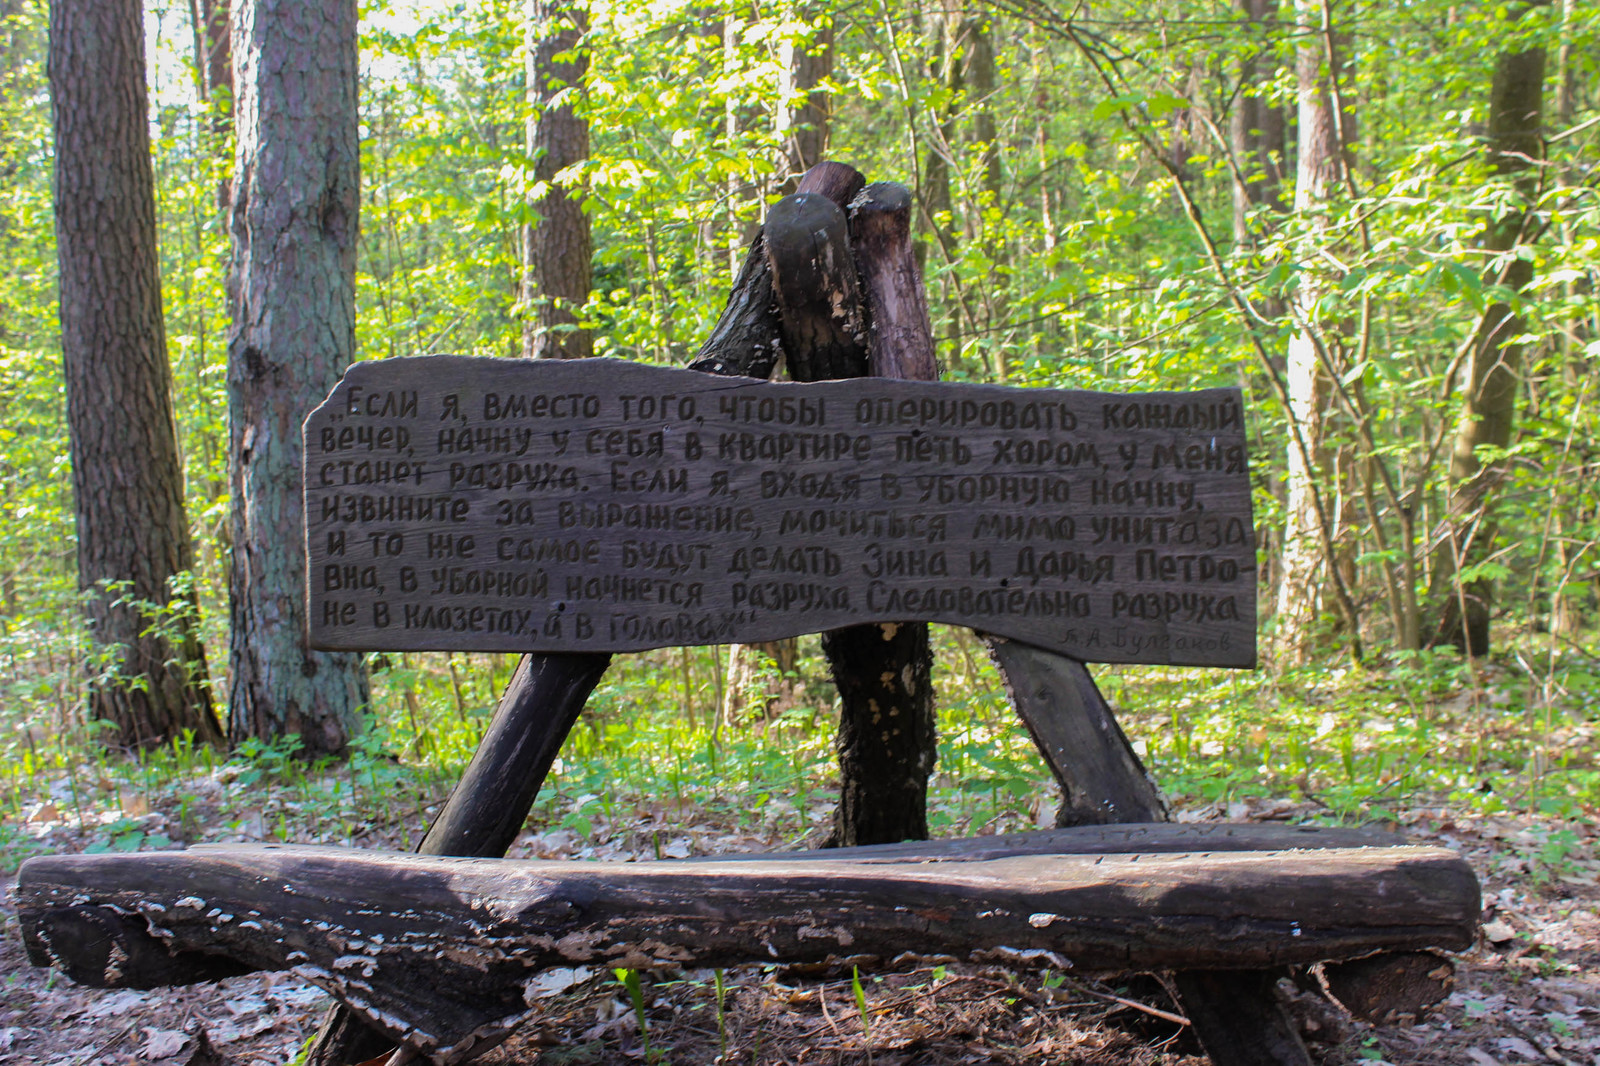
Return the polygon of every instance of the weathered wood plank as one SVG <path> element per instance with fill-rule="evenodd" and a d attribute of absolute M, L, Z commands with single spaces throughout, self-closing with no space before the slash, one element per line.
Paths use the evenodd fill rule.
<path fill-rule="evenodd" d="M 683 860 L 687 862 L 780 861 L 790 863 L 813 861 L 896 862 L 964 862 L 1042 854 L 1074 855 L 1208 853 L 1251 851 L 1289 852 L 1319 849 L 1405 846 L 1407 842 L 1396 834 L 1378 829 L 1261 823 L 1151 823 L 1112 825 L 1082 825 L 993 836 L 953 838 L 858 847 L 844 847 L 811 851 L 725 855 Z"/>
<path fill-rule="evenodd" d="M 1231 389 L 1132 396 L 870 379 L 802 385 L 761 383 L 608 360 L 521 361 L 435 357 L 358 363 L 307 423 L 307 500 L 312 642 L 326 648 L 621 651 L 687 643 L 764 641 L 869 622 L 913 619 L 970 625 L 1091 661 L 1250 666 L 1254 659 L 1254 555 L 1240 395 Z"/>
<path fill-rule="evenodd" d="M 892 956 L 906 949 L 980 959 L 1050 951 L 1054 965 L 1085 970 L 1136 968 L 1261 968 L 1364 954 L 1376 948 L 1466 947 L 1472 940 L 1479 905 L 1477 882 L 1463 860 L 1443 849 L 1404 847 L 1281 852 L 1018 856 L 963 862 L 867 862 L 829 858 L 622 864 L 457 859 L 273 845 L 193 848 L 189 852 L 35 858 L 19 874 L 19 914 L 32 959 L 52 959 L 94 981 L 86 967 L 60 955 L 85 940 L 62 932 L 87 921 L 119 943 L 106 957 L 128 961 L 153 955 L 135 942 L 158 937 L 182 960 L 220 953 L 252 968 L 291 969 L 328 989 L 392 1035 L 447 1063 L 466 1056 L 479 1041 L 496 1039 L 525 1015 L 522 986 L 540 967 L 584 963 L 621 966 L 722 965 L 770 958 L 816 962 L 838 952 Z M 122 961 L 98 975 L 107 987 L 144 979 Z"/>

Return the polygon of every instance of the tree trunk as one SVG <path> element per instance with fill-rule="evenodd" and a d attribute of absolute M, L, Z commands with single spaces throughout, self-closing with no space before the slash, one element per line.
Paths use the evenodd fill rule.
<path fill-rule="evenodd" d="M 1267 94 L 1273 73 L 1270 53 L 1263 47 L 1253 49 L 1240 64 L 1240 92 L 1230 116 L 1230 143 L 1240 177 L 1233 185 L 1234 228 L 1235 240 L 1241 245 L 1254 244 L 1248 220 L 1252 212 L 1264 206 L 1280 212 L 1285 208 L 1280 199 L 1283 161 L 1286 157 L 1284 110 L 1269 101 Z M 1239 0 L 1240 9 L 1257 34 L 1269 32 L 1277 17 L 1277 0 Z"/>
<path fill-rule="evenodd" d="M 232 54 L 229 30 L 229 0 L 190 0 L 190 12 L 194 30 L 196 71 L 200 100 L 218 107 L 219 132 L 226 132 L 233 88 L 232 71 Z"/>
<path fill-rule="evenodd" d="M 234 42 L 238 79 L 238 143 L 232 224 L 234 244 L 230 297 L 233 322 L 228 369 L 233 512 L 231 738 L 299 736 L 307 754 L 340 753 L 359 726 L 358 712 L 368 695 L 359 655 L 310 651 L 305 641 L 305 527 L 301 489 L 302 419 L 335 385 L 354 355 L 354 279 L 359 215 L 356 14 L 355 0 L 252 0 L 235 11 Z"/>
<path fill-rule="evenodd" d="M 1509 469 L 1504 459 L 1485 464 L 1478 453 L 1483 448 L 1504 449 L 1512 442 L 1524 346 L 1515 340 L 1523 331 L 1523 320 L 1509 301 L 1496 298 L 1481 318 L 1473 338 L 1462 410 L 1451 459 L 1447 539 L 1436 555 L 1432 593 L 1439 604 L 1439 621 L 1434 644 L 1450 644 L 1473 656 L 1488 653 L 1494 589 L 1490 576 L 1462 571 L 1483 566 L 1493 558 L 1496 538 L 1495 489 Z M 1512 254 L 1525 239 L 1525 230 L 1539 184 L 1537 163 L 1543 156 L 1542 117 L 1545 50 L 1536 48 L 1497 56 L 1490 92 L 1489 127 L 1486 148 L 1493 171 L 1508 181 L 1515 193 L 1514 206 L 1490 221 L 1480 242 L 1490 261 L 1484 283 L 1519 295 L 1533 279 L 1533 260 Z M 1511 18 L 1531 9 L 1522 6 Z"/>
<path fill-rule="evenodd" d="M 539 218 L 524 230 L 524 311 L 523 356 L 533 358 L 586 358 L 594 355 L 591 331 L 580 328 L 580 311 L 589 299 L 592 281 L 590 224 L 582 209 L 584 199 L 580 183 L 559 175 L 589 157 L 588 124 L 574 108 L 590 63 L 582 41 L 587 29 L 586 13 L 575 0 L 531 0 L 526 31 L 528 103 L 527 145 L 540 195 L 532 204 Z"/>
<path fill-rule="evenodd" d="M 926 838 L 926 781 L 932 766 L 931 662 L 925 623 L 853 626 L 823 634 L 823 646 L 841 698 L 841 716 L 836 742 L 841 767 L 841 797 L 829 843 L 833 845 L 872 844 Z M 865 376 L 869 372 L 868 329 L 862 314 L 859 279 L 850 246 L 849 223 L 839 206 L 820 194 L 802 194 L 781 200 L 769 213 L 764 238 L 780 312 L 784 348 L 791 378 L 803 382 Z"/>
<path fill-rule="evenodd" d="M 827 148 L 831 110 L 828 91 L 823 83 L 832 75 L 834 31 L 831 17 L 805 7 L 797 14 L 809 24 L 805 37 L 786 40 L 780 50 L 780 91 L 783 98 L 778 109 L 776 127 L 788 159 L 789 175 L 781 186 L 786 193 L 795 190 L 800 176 L 824 160 Z"/>
<path fill-rule="evenodd" d="M 226 166 L 233 111 L 233 87 L 229 0 L 190 0 L 190 12 L 193 28 L 197 85 L 201 101 L 206 104 L 211 116 L 211 148 L 220 169 Z M 231 191 L 229 179 L 225 176 L 218 178 L 216 188 L 216 206 L 224 211 L 231 203 Z"/>
<path fill-rule="evenodd" d="M 918 229 L 929 235 L 939 246 L 945 258 L 952 257 L 956 242 L 952 216 L 951 171 L 955 133 L 955 112 L 962 85 L 962 69 L 959 57 L 960 15 L 940 12 L 936 16 L 932 56 L 929 63 L 929 78 L 941 84 L 947 96 L 944 104 L 932 112 L 933 123 L 918 195 L 919 205 Z M 925 270 L 927 243 L 919 243 L 916 249 L 918 271 Z"/>
<path fill-rule="evenodd" d="M 991 22 L 997 15 L 991 12 L 981 12 L 963 19 L 960 31 L 962 80 L 965 90 L 964 104 L 971 116 L 969 139 L 981 166 L 981 190 L 966 219 L 969 238 L 982 248 L 991 265 L 979 289 L 981 300 L 981 328 L 988 340 L 983 348 L 991 380 L 1004 383 L 1008 376 L 1004 337 L 998 332 L 1006 317 L 1006 299 L 1009 258 L 1002 222 L 1004 207 L 1001 159 L 998 147 L 998 132 L 991 100 L 997 90 L 995 53 Z"/>
<path fill-rule="evenodd" d="M 1287 492 L 1284 539 L 1275 610 L 1279 652 L 1288 662 L 1304 661 L 1314 650 L 1322 611 L 1326 568 L 1336 562 L 1328 558 L 1327 545 L 1335 532 L 1317 494 L 1333 475 L 1332 457 L 1325 446 L 1332 385 L 1318 352 L 1326 322 L 1318 306 L 1337 283 L 1309 253 L 1299 256 L 1304 266 L 1290 304 L 1299 326 L 1290 338 L 1286 362 L 1292 433 L 1287 456 Z M 1299 107 L 1296 212 L 1311 219 L 1306 242 L 1322 241 L 1331 227 L 1326 215 L 1329 203 L 1340 195 L 1345 177 L 1348 123 L 1339 110 L 1336 94 L 1342 69 L 1343 38 L 1323 22 L 1325 8 L 1315 0 L 1302 0 L 1297 11 L 1302 37 L 1296 56 Z"/>
<path fill-rule="evenodd" d="M 824 210 L 832 204 L 811 203 L 808 210 L 773 210 L 768 231 L 792 378 L 802 381 L 870 374 L 900 379 L 934 379 L 936 374 L 926 303 L 910 246 L 910 194 L 900 186 L 875 183 L 858 195 L 846 238 L 844 215 Z M 922 621 L 848 627 L 823 634 L 823 644 L 842 702 L 836 744 L 841 768 L 841 795 L 829 844 L 847 846 L 927 838 L 926 789 L 937 753 L 928 625 Z M 811 295 L 808 306 L 784 294 L 794 290 Z M 812 276 L 807 268 L 825 264 L 837 272 Z M 827 247 L 812 247 L 813 236 L 827 233 Z M 794 322 L 813 322 L 805 331 L 794 328 Z"/>
<path fill-rule="evenodd" d="M 794 692 L 793 674 L 798 662 L 798 638 L 791 637 L 776 641 L 748 644 L 731 644 L 724 683 L 724 695 L 720 711 L 724 723 L 733 727 L 744 721 L 766 721 L 778 714 L 792 701 Z M 770 661 L 779 676 L 768 684 L 767 665 Z"/>
<path fill-rule="evenodd" d="M 54 200 L 60 283 L 60 313 L 76 512 L 78 570 L 96 655 L 90 698 L 93 715 L 114 724 L 119 744 L 146 747 L 162 744 L 189 730 L 210 743 L 223 737 L 210 698 L 192 591 L 175 589 L 170 580 L 192 567 L 192 544 L 184 506 L 184 486 L 173 408 L 157 255 L 153 173 L 149 145 L 142 7 L 136 0 L 59 0 L 50 7 L 49 76 L 55 139 Z"/>

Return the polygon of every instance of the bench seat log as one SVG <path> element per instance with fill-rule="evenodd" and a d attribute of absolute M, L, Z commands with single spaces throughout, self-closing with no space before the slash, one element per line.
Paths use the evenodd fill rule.
<path fill-rule="evenodd" d="M 989 855 L 1028 843 L 998 839 L 920 845 L 922 861 L 879 861 L 872 847 L 820 856 L 617 864 L 448 858 L 287 845 L 197 847 L 185 852 L 48 857 L 29 860 L 19 877 L 19 914 L 31 959 L 60 966 L 79 982 L 113 988 L 171 982 L 216 978 L 218 955 L 249 969 L 291 969 L 322 986 L 374 1024 L 442 1063 L 459 1061 L 509 1032 L 527 1013 L 523 985 L 542 968 L 553 966 L 718 966 L 751 961 L 821 962 L 832 956 L 942 953 L 975 960 L 1024 961 L 1081 971 L 1122 969 L 1255 970 L 1364 955 L 1378 949 L 1464 948 L 1472 942 L 1479 905 L 1478 884 L 1466 862 L 1447 850 L 1415 846 L 1233 851 Z"/>

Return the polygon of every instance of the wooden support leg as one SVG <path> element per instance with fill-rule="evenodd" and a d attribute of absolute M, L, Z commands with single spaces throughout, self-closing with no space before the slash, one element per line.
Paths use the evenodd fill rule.
<path fill-rule="evenodd" d="M 502 857 L 513 843 L 565 739 L 611 660 L 609 653 L 523 656 L 465 773 L 418 847 L 419 853 L 432 855 Z M 306 1059 L 310 1066 L 336 1066 L 364 1062 L 393 1047 L 392 1040 L 337 1004 L 327 1014 Z"/>
<path fill-rule="evenodd" d="M 1281 974 L 1277 971 L 1226 971 L 1182 971 L 1173 975 L 1181 1004 L 1206 1052 L 1217 1066 L 1309 1066 L 1311 1060 L 1306 1048 L 1285 1008 L 1277 999 L 1275 987 Z"/>
<path fill-rule="evenodd" d="M 1064 798 L 1057 824 L 1089 824 L 1169 820 L 1169 814 L 1159 794 L 1086 668 L 1078 661 L 1013 641 L 990 639 L 989 646 L 1017 708 L 1046 761 L 1062 785 Z M 1275 971 L 1207 971 L 1175 974 L 1175 983 L 1184 1009 L 1203 1047 L 1217 1066 L 1310 1066 L 1309 1055 L 1284 1007 L 1277 1000 L 1274 987 L 1280 974 Z"/>
<path fill-rule="evenodd" d="M 790 377 L 803 382 L 863 376 L 934 380 L 937 376 L 928 317 L 909 237 L 910 192 L 897 185 L 873 184 L 851 200 L 849 216 L 830 198 L 803 195 L 783 199 L 767 215 L 766 246 Z M 837 742 L 841 774 L 841 798 L 829 844 L 843 847 L 926 838 L 926 789 L 937 751 L 927 623 L 849 626 L 823 635 L 823 647 L 841 697 L 841 716 Z"/>
<path fill-rule="evenodd" d="M 1062 788 L 1063 800 L 1054 823 L 1062 826 L 1168 821 L 1168 810 L 1158 790 L 1123 733 L 1085 666 L 1080 662 L 1034 646 L 997 638 L 988 638 L 989 651 L 999 667 L 1012 702 Z"/>

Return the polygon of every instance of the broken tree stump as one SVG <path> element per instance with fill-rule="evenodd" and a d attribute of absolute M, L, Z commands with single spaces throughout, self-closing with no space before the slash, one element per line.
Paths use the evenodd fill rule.
<path fill-rule="evenodd" d="M 723 312 L 688 369 L 715 374 L 770 378 L 782 354 L 782 332 L 763 230 L 756 235 L 737 274 Z M 851 166 L 827 160 L 811 168 L 802 176 L 796 192 L 819 195 L 842 207 L 850 202 L 865 186 L 865 178 Z"/>

